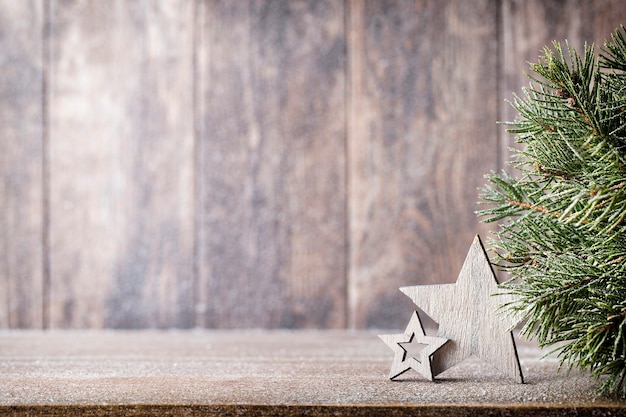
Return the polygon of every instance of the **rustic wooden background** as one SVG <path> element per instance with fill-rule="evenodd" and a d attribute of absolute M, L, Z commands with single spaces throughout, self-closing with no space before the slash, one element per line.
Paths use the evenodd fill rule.
<path fill-rule="evenodd" d="M 542 47 L 557 38 L 581 49 L 585 41 L 599 45 L 626 19 L 626 2 L 615 0 L 490 0 L 464 1 L 268 0 L 90 1 L 0 0 L 0 328 L 251 328 L 404 328 L 413 304 L 396 289 L 404 285 L 454 281 L 475 233 L 488 233 L 475 217 L 477 188 L 484 183 L 483 174 L 503 167 L 512 138 L 495 122 L 515 117 L 504 100 L 527 83 L 523 73 Z"/>

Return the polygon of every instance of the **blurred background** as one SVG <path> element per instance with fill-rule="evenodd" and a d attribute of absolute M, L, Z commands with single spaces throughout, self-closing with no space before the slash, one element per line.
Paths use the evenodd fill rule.
<path fill-rule="evenodd" d="M 325 0 L 114 0 L 108 1 L 0 0 L 0 328 L 404 328 L 414 306 L 399 290 L 399 286 L 454 282 L 475 233 L 485 237 L 494 226 L 480 225 L 474 213 L 484 173 L 505 168 L 513 138 L 496 122 L 516 117 L 505 100 L 529 83 L 524 74 L 546 44 L 566 39 L 580 51 L 585 42 L 600 45 L 626 18 L 626 2 L 619 0 L 433 0 L 429 1 Z"/>

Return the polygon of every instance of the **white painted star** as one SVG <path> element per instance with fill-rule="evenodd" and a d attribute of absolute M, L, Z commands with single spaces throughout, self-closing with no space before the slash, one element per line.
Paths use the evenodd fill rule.
<path fill-rule="evenodd" d="M 404 333 L 378 336 L 394 351 L 394 356 L 389 377 L 392 380 L 412 368 L 423 376 L 432 381 L 433 379 L 433 373 L 431 367 L 431 362 L 433 354 L 447 342 L 447 339 L 436 337 L 426 336 L 417 312 L 414 312 Z M 408 356 L 408 352 L 402 345 L 408 343 L 418 343 L 426 346 L 418 353 L 418 358 Z"/>
<path fill-rule="evenodd" d="M 479 236 L 476 236 L 470 248 L 455 284 L 426 285 L 414 286 L 400 288 L 414 303 L 439 324 L 438 336 L 451 340 L 434 357 L 432 363 L 432 372 L 436 376 L 473 355 L 492 365 L 506 375 L 520 383 L 524 382 L 513 335 L 511 329 L 521 321 L 519 316 L 504 314 L 499 310 L 500 306 L 516 299 L 514 295 L 507 294 L 494 296 L 498 291 L 498 283 Z"/>

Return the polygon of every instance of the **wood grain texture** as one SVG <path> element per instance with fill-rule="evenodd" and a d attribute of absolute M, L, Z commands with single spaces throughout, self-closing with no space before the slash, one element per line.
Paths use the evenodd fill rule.
<path fill-rule="evenodd" d="M 432 357 L 442 346 L 448 342 L 448 339 L 439 337 L 427 336 L 421 323 L 418 313 L 414 311 L 406 328 L 403 333 L 381 335 L 377 336 L 394 352 L 394 356 L 389 374 L 389 378 L 393 380 L 403 374 L 408 370 L 413 369 L 430 381 L 434 381 L 433 372 L 431 364 Z M 416 355 L 412 356 L 408 349 L 411 344 L 416 345 L 420 345 L 423 347 Z"/>
<path fill-rule="evenodd" d="M 335 1 L 252 1 L 246 2 L 213 1 L 201 4 L 199 30 L 199 112 L 201 121 L 198 148 L 201 156 L 197 173 L 201 200 L 200 210 L 199 265 L 200 326 L 212 327 L 312 327 L 335 328 L 345 326 L 346 218 L 345 213 L 345 48 L 343 3 Z"/>
<path fill-rule="evenodd" d="M 42 239 L 43 227 L 43 127 L 44 123 L 42 106 L 43 90 L 42 35 L 43 9 L 41 2 L 21 2 L 2 0 L 0 4 L 0 328 L 38 328 L 42 327 L 43 269 L 43 250 Z"/>
<path fill-rule="evenodd" d="M 546 352 L 528 344 L 519 346 L 529 384 L 517 384 L 503 377 L 495 370 L 471 358 L 448 372 L 445 379 L 433 384 L 408 374 L 400 383 L 387 380 L 390 351 L 373 333 L 360 331 L 166 331 L 56 331 L 52 332 L 3 332 L 0 342 L 0 415 L 77 415 L 188 416 L 192 415 L 239 416 L 247 415 L 332 416 L 487 416 L 626 416 L 626 401 L 593 396 L 591 389 L 596 382 L 587 372 L 558 372 L 558 358 L 552 356 L 539 360 Z"/>
<path fill-rule="evenodd" d="M 419 285 L 400 288 L 415 304 L 438 323 L 438 337 L 449 339 L 447 343 L 432 356 L 432 374 L 436 376 L 474 356 L 481 359 L 486 366 L 491 365 L 511 379 L 519 383 L 524 381 L 512 329 L 521 322 L 522 314 L 505 314 L 500 310 L 501 305 L 513 303 L 518 299 L 518 295 L 506 294 L 499 294 L 498 282 L 478 234 L 471 245 L 455 284 Z"/>
<path fill-rule="evenodd" d="M 618 27 L 626 22 L 626 2 L 619 0 L 588 1 L 584 0 L 553 1 L 533 0 L 503 0 L 502 5 L 501 64 L 502 70 L 501 92 L 499 100 L 501 106 L 500 121 L 511 121 L 518 117 L 515 111 L 504 99 L 512 99 L 512 93 L 521 94 L 521 88 L 529 85 L 529 80 L 524 73 L 530 72 L 527 62 L 536 62 L 544 46 L 551 46 L 554 39 L 562 44 L 567 40 L 579 53 L 583 53 L 585 43 L 595 45 L 597 55 L 604 43 Z M 506 133 L 506 127 L 502 126 L 500 130 L 502 161 L 510 161 L 509 147 L 514 146 L 514 136 Z"/>
<path fill-rule="evenodd" d="M 66 327 L 307 327 L 398 328 L 414 306 L 395 288 L 406 285 L 452 282 L 460 267 L 468 241 L 475 233 L 487 234 L 473 213 L 484 173 L 502 167 L 513 139 L 494 122 L 516 116 L 504 100 L 528 83 L 522 73 L 552 39 L 567 40 L 580 50 L 584 41 L 600 44 L 626 17 L 626 3 L 619 0 L 571 0 L 387 1 L 155 0 L 140 2 L 78 0 L 0 1 L 0 327 Z"/>
<path fill-rule="evenodd" d="M 51 326 L 101 328 L 189 327 L 194 325 L 193 280 L 193 9 L 191 2 L 120 2 L 54 1 L 51 6 L 50 27 L 51 58 L 50 95 L 50 189 Z"/>
<path fill-rule="evenodd" d="M 350 83 L 348 138 L 349 153 L 350 261 L 349 287 L 350 327 L 395 328 L 412 307 L 396 288 L 403 285 L 453 281 L 466 253 L 466 242 L 482 228 L 474 214 L 478 193 L 476 188 L 484 183 L 483 174 L 497 167 L 497 16 L 496 1 L 487 0 L 474 2 L 404 1 L 373 2 L 349 1 Z"/>

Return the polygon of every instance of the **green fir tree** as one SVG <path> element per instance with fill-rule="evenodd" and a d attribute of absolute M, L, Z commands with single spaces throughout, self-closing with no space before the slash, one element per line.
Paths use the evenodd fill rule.
<path fill-rule="evenodd" d="M 591 371 L 599 381 L 597 391 L 602 394 L 626 397 L 626 84 L 626 31 L 622 25 L 596 56 L 593 47 L 585 46 L 582 56 L 569 46 L 554 42 L 552 48 L 545 48 L 537 63 L 531 65 L 531 84 L 511 103 L 520 116 L 509 124 L 518 144 L 511 162 L 514 174 L 503 173 L 487 175 L 489 185 L 482 190 L 481 203 L 489 206 L 477 214 L 486 222 L 501 221 L 499 229 L 489 241 L 495 266 L 510 273 L 511 279 L 501 287 L 519 296 L 519 302 L 506 307 L 523 312 L 527 320 L 521 334 L 539 341 L 540 346 L 554 346 L 563 366 Z"/>

